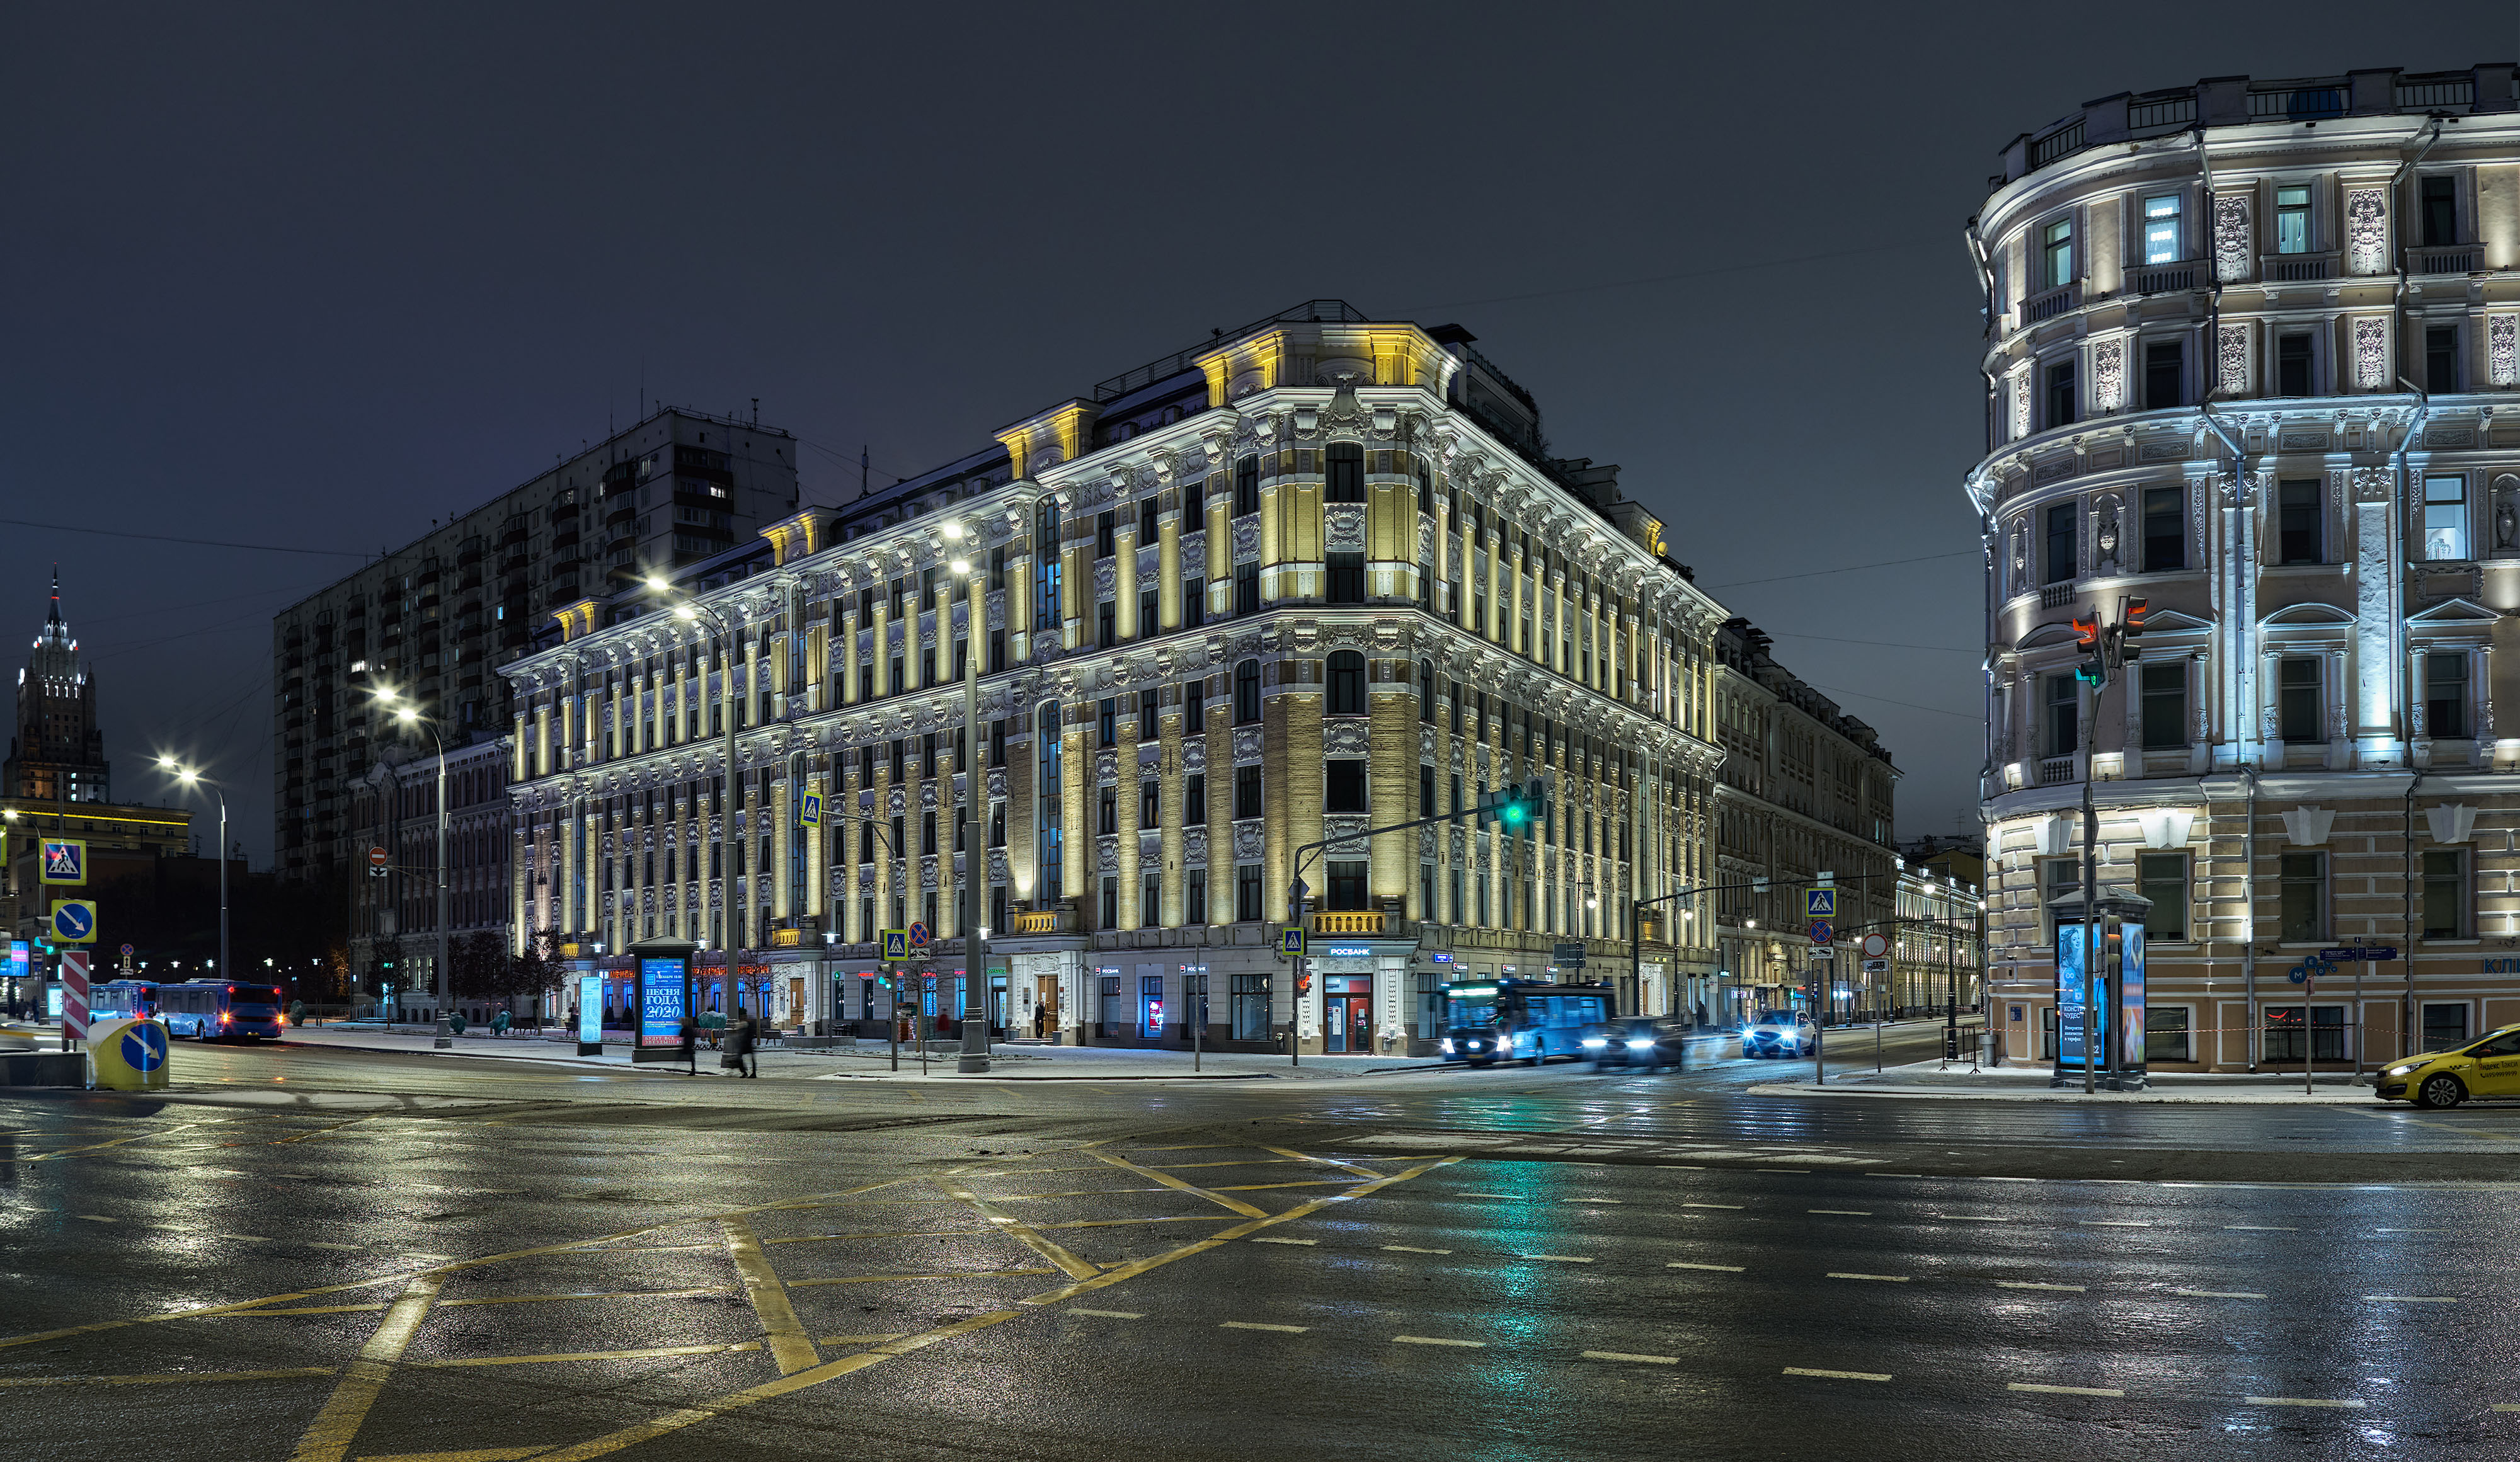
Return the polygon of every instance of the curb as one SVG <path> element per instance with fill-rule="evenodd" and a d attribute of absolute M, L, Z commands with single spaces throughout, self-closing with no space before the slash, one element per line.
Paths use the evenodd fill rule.
<path fill-rule="evenodd" d="M 2367 1095 L 2338 1095 L 2277 1101 L 2256 1100 L 2237 1094 L 2175 1094 L 2163 1091 L 2084 1093 L 2078 1090 L 2059 1090 L 2056 1095 L 2046 1094 L 2052 1089 L 1966 1091 L 1940 1087 L 1861 1085 L 1822 1086 L 1803 1085 L 1759 1084 L 1743 1088 L 1747 1095 L 1778 1097 L 1856 1097 L 1972 1101 L 2006 1101 L 2036 1103 L 2367 1106 L 2385 1105 Z"/>

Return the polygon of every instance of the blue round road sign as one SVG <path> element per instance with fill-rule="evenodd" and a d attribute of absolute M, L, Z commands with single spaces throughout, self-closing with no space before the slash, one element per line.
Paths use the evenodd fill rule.
<path fill-rule="evenodd" d="M 1816 920 L 1810 924 L 1807 932 L 1810 943 L 1817 945 L 1826 945 L 1832 943 L 1833 929 L 1827 921 Z"/>
<path fill-rule="evenodd" d="M 163 1028 L 152 1020 L 133 1024 L 123 1032 L 120 1043 L 120 1055 L 134 1071 L 150 1072 L 165 1062 L 168 1052 L 167 1037 Z"/>
<path fill-rule="evenodd" d="M 931 943 L 931 932 L 923 921 L 913 921 L 907 928 L 907 944 L 914 949 L 927 948 Z"/>

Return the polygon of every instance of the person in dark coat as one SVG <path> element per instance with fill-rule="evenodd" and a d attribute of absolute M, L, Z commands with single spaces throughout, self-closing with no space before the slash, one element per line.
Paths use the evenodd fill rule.
<path fill-rule="evenodd" d="M 696 1018 L 688 1012 L 682 1017 L 679 1028 L 679 1037 L 682 1051 L 685 1057 L 689 1074 L 697 1076 L 697 1059 L 698 1026 Z"/>
<path fill-rule="evenodd" d="M 751 1011 L 739 1009 L 727 1028 L 721 1064 L 740 1077 L 758 1075 L 756 1071 L 747 1069 L 751 1061 L 757 1027 Z"/>

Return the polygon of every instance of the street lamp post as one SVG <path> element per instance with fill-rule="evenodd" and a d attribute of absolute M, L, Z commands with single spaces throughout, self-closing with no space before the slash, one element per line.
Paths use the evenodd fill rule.
<path fill-rule="evenodd" d="M 957 840 L 964 849 L 961 926 L 966 962 L 965 998 L 958 1074 L 976 1075 L 989 1073 L 986 943 L 983 929 L 986 860 L 979 808 L 982 792 L 980 732 L 977 720 L 978 649 L 982 616 L 973 610 L 968 590 L 973 566 L 968 556 L 957 556 L 949 563 L 967 606 L 963 684 L 964 766 L 965 795 L 960 813 L 964 822 Z M 958 540 L 964 535 L 960 524 L 948 523 L 948 536 Z"/>
<path fill-rule="evenodd" d="M 415 705 L 393 706 L 399 694 L 390 688 L 380 687 L 376 693 L 378 700 L 393 708 L 394 721 L 403 726 L 420 728 L 428 733 L 437 755 L 434 796 L 436 814 L 434 932 L 435 936 L 434 975 L 436 1015 L 433 1042 L 435 1048 L 451 1048 L 452 1033 L 448 1005 L 451 997 L 448 861 L 447 852 L 448 828 L 445 747 L 435 722 L 422 716 Z"/>
<path fill-rule="evenodd" d="M 221 978 L 233 979 L 230 963 L 229 912 L 226 847 L 227 812 L 222 789 L 202 777 L 199 769 L 182 766 L 173 757 L 161 756 L 158 762 L 160 769 L 171 773 L 185 788 L 206 787 L 219 803 L 220 828 L 217 852 L 219 900 L 218 968 Z"/>

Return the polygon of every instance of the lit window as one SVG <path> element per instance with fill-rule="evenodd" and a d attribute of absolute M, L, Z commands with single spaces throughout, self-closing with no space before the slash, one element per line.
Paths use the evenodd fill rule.
<path fill-rule="evenodd" d="M 2310 250 L 2310 189 L 2304 186 L 2277 188 L 2276 193 L 2276 253 L 2296 255 Z"/>
<path fill-rule="evenodd" d="M 2144 261 L 2148 264 L 2178 263 L 2183 256 L 2181 222 L 2181 202 L 2178 195 L 2149 198 L 2144 202 L 2143 227 Z"/>
<path fill-rule="evenodd" d="M 2073 258 L 2072 220 L 2068 218 L 2051 223 L 2043 232 L 2044 288 L 2061 288 L 2071 283 L 2074 277 Z"/>
<path fill-rule="evenodd" d="M 2466 509 L 2464 500 L 2465 477 L 2456 474 L 2427 476 L 2424 481 L 2423 557 L 2429 560 L 2458 560 L 2468 557 Z"/>

